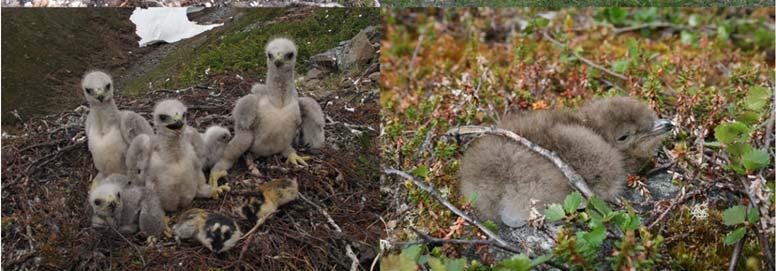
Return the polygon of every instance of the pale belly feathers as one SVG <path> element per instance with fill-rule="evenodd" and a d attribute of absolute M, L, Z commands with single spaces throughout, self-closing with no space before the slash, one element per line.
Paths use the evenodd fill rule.
<path fill-rule="evenodd" d="M 258 116 L 259 124 L 254 131 L 255 137 L 251 150 L 255 154 L 259 156 L 268 156 L 280 153 L 289 148 L 295 135 L 297 127 L 301 120 L 300 110 L 297 102 L 291 103 L 282 108 L 278 108 L 271 104 L 267 97 L 262 97 L 259 103 Z"/>
<path fill-rule="evenodd" d="M 128 144 L 124 142 L 118 125 L 114 125 L 107 130 L 107 132 L 103 133 L 97 128 L 93 128 L 88 131 L 88 145 L 93 157 L 94 163 L 99 172 L 106 176 L 115 173 L 122 174 L 126 174 L 125 156 L 128 146 Z"/>
<path fill-rule="evenodd" d="M 177 159 L 169 154 L 156 150 L 151 154 L 149 173 L 151 180 L 147 184 L 159 194 L 163 208 L 167 211 L 173 211 L 188 206 L 196 195 L 199 185 L 206 182 L 201 168 L 197 167 L 197 162 L 192 159 Z M 185 154 L 180 157 L 197 157 L 191 145 L 186 145 L 182 151 Z"/>

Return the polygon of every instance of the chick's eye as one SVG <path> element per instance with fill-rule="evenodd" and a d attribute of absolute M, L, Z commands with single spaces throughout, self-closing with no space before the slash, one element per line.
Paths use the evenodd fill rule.
<path fill-rule="evenodd" d="M 97 206 L 100 206 L 102 204 L 102 200 L 98 199 L 94 200 L 94 204 Z"/>
<path fill-rule="evenodd" d="M 120 199 L 121 197 L 120 193 L 117 193 L 117 198 Z"/>
<path fill-rule="evenodd" d="M 105 86 L 105 90 L 110 90 L 111 88 L 111 83 L 109 83 Z"/>
<path fill-rule="evenodd" d="M 267 58 L 270 59 L 274 58 L 273 57 L 272 54 L 268 52 L 267 54 Z"/>
<path fill-rule="evenodd" d="M 85 88 L 85 91 L 86 93 L 91 95 L 93 91 L 93 89 L 91 88 Z"/>
<path fill-rule="evenodd" d="M 231 231 L 228 231 L 224 233 L 224 239 L 230 239 L 231 235 L 232 235 Z"/>
<path fill-rule="evenodd" d="M 159 120 L 163 122 L 167 122 L 169 120 L 169 116 L 167 115 L 161 114 L 163 115 L 159 115 Z"/>
<path fill-rule="evenodd" d="M 287 53 L 285 56 L 286 59 L 290 59 L 293 58 L 294 54 L 292 53 Z"/>
<path fill-rule="evenodd" d="M 627 139 L 628 137 L 628 135 L 626 134 L 621 136 L 617 139 L 619 141 L 623 141 Z"/>

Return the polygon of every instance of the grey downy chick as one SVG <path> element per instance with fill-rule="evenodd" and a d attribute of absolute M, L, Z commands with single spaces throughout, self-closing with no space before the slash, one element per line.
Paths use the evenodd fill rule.
<path fill-rule="evenodd" d="M 626 112 L 618 112 L 614 115 L 631 117 L 613 118 L 608 124 L 599 127 L 586 125 L 603 119 L 599 114 L 614 114 L 609 111 L 586 111 L 577 113 L 560 111 L 542 111 L 506 116 L 498 126 L 516 133 L 544 148 L 555 152 L 582 176 L 596 195 L 607 200 L 612 200 L 623 191 L 628 172 L 627 163 L 632 149 L 650 147 L 643 144 L 653 144 L 652 137 L 659 137 L 671 128 L 655 118 L 647 123 L 642 120 L 646 106 L 639 103 L 628 102 L 630 107 L 613 106 L 624 101 L 621 97 L 595 102 L 589 105 L 599 108 L 617 108 Z M 496 220 L 513 227 L 522 226 L 528 218 L 533 199 L 538 210 L 551 203 L 559 203 L 573 190 L 560 170 L 546 158 L 508 139 L 492 136 L 486 136 L 476 140 L 465 152 L 461 162 L 460 192 L 466 196 L 478 192 L 480 196 L 474 206 L 484 218 Z M 641 138 L 640 143 L 619 149 L 601 133 L 625 134 L 630 132 L 636 138 Z"/>
<path fill-rule="evenodd" d="M 90 108 L 85 124 L 88 146 L 98 173 L 92 182 L 92 189 L 102 179 L 112 174 L 125 174 L 127 170 L 125 163 L 126 152 L 133 139 L 139 134 L 152 134 L 153 130 L 147 120 L 135 112 L 124 110 L 119 110 L 114 99 L 115 86 L 110 75 L 101 71 L 91 71 L 86 73 L 81 83 L 82 90 L 85 98 L 89 104 Z"/>
<path fill-rule="evenodd" d="M 165 230 L 164 213 L 161 207 L 159 199 L 155 192 L 145 187 L 129 185 L 129 178 L 119 174 L 112 174 L 106 178 L 89 193 L 88 199 L 93 211 L 92 226 L 96 228 L 111 227 L 116 229 L 123 234 L 134 234 L 139 230 L 149 236 L 149 241 L 156 237 L 160 237 Z"/>

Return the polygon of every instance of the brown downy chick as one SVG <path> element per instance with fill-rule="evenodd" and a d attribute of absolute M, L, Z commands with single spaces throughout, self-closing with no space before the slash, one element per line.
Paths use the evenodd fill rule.
<path fill-rule="evenodd" d="M 624 166 L 627 173 L 637 173 L 655 153 L 668 132 L 674 127 L 670 121 L 657 118 L 656 114 L 646 105 L 633 98 L 627 97 L 614 97 L 595 100 L 580 108 L 578 114 L 583 123 L 601 136 L 615 148 L 619 150 L 624 157 Z"/>
<path fill-rule="evenodd" d="M 242 235 L 241 231 L 233 219 L 221 214 L 197 208 L 192 208 L 182 213 L 179 217 L 177 223 L 172 227 L 177 243 L 182 239 L 188 239 L 193 238 L 213 252 L 220 253 L 229 250 L 235 245 Z"/>
<path fill-rule="evenodd" d="M 254 227 L 263 224 L 266 219 L 277 211 L 279 207 L 298 198 L 298 184 L 296 178 L 292 179 L 282 179 L 274 180 L 259 186 L 257 192 L 249 194 L 248 198 L 234 210 L 243 218 L 256 223 Z"/>
<path fill-rule="evenodd" d="M 465 152 L 461 162 L 461 176 L 459 188 L 464 197 L 478 192 L 480 197 L 473 205 L 485 219 L 499 220 L 512 227 L 521 226 L 528 218 L 532 199 L 537 200 L 536 208 L 540 210 L 547 204 L 560 202 L 573 190 L 560 170 L 546 158 L 514 141 L 505 138 L 493 136 L 486 136 L 476 140 Z M 624 118 L 609 122 L 610 127 L 606 125 L 592 129 L 587 125 L 595 114 L 591 111 L 578 114 L 567 112 L 540 111 L 508 116 L 503 119 L 498 126 L 516 133 L 544 148 L 555 152 L 584 178 L 595 194 L 607 200 L 612 200 L 623 190 L 627 175 L 625 164 L 629 161 L 624 153 L 631 151 L 627 148 L 619 149 L 599 133 L 598 129 L 615 132 L 620 131 L 618 127 L 637 127 L 629 122 L 638 123 L 642 120 Z M 631 115 L 627 113 L 600 111 L 602 113 L 624 116 Z M 633 132 L 634 138 L 646 138 L 648 136 Z M 612 103 L 620 103 L 621 99 L 615 99 Z M 603 108 L 607 106 L 599 104 L 594 107 Z M 596 121 L 603 118 L 596 116 Z"/>

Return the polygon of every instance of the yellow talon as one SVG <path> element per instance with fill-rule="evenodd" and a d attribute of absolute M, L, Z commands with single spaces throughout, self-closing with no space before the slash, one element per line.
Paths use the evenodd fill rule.
<path fill-rule="evenodd" d="M 170 226 L 171 222 L 171 218 L 168 216 L 164 216 L 164 220 L 165 228 L 163 231 L 163 234 L 168 238 L 172 238 L 173 234 L 172 235 L 172 230 Z"/>
<path fill-rule="evenodd" d="M 221 194 L 227 192 L 231 190 L 230 186 L 227 184 L 220 186 L 213 186 L 212 189 L 212 198 L 215 199 L 219 199 L 220 195 Z"/>
<path fill-rule="evenodd" d="M 154 236 L 149 236 L 146 241 L 147 246 L 149 247 L 153 247 L 158 241 L 158 239 Z"/>
<path fill-rule="evenodd" d="M 286 162 L 294 165 L 297 166 L 301 164 L 303 166 L 308 166 L 307 162 L 305 161 L 311 159 L 311 157 L 307 156 L 300 156 L 294 152 L 290 154 L 289 154 Z"/>

